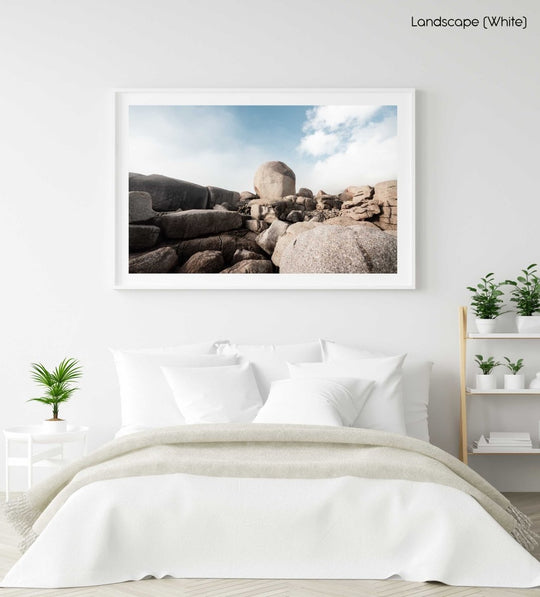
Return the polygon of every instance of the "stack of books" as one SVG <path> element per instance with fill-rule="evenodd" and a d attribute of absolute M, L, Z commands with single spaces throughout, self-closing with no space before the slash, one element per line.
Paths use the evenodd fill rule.
<path fill-rule="evenodd" d="M 486 438 L 483 434 L 479 439 L 473 443 L 473 453 L 504 452 L 530 452 L 533 448 L 531 438 L 529 432 L 490 432 Z"/>

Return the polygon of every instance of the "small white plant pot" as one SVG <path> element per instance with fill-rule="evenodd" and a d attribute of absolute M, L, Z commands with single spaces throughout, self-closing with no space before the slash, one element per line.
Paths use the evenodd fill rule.
<path fill-rule="evenodd" d="M 42 422 L 42 432 L 50 434 L 58 433 L 62 433 L 67 431 L 67 421 L 63 420 L 46 420 Z"/>
<path fill-rule="evenodd" d="M 483 334 L 487 334 L 494 333 L 496 329 L 496 323 L 497 323 L 495 319 L 483 319 L 477 318 L 475 320 L 478 333 Z"/>
<path fill-rule="evenodd" d="M 504 389 L 511 390 L 520 390 L 524 389 L 525 385 L 525 379 L 523 374 L 504 374 Z"/>
<path fill-rule="evenodd" d="M 519 333 L 524 334 L 535 334 L 540 333 L 540 315 L 524 316 L 518 315 L 516 319 L 517 328 Z"/>
<path fill-rule="evenodd" d="M 483 375 L 485 374 L 476 374 L 476 390 L 488 391 L 495 390 L 497 386 L 496 379 L 494 374 Z"/>

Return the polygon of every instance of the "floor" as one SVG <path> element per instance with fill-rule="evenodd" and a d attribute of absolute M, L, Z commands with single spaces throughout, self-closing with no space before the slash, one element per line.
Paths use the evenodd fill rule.
<path fill-rule="evenodd" d="M 451 587 L 436 583 L 419 583 L 391 580 L 345 580 L 341 581 L 307 580 L 282 581 L 278 580 L 209 580 L 153 579 L 137 582 L 131 582 L 98 587 L 48 590 L 30 589 L 0 589 L 0 597 L 19 597 L 42 596 L 81 597 L 85 596 L 110 597 L 134 596 L 145 597 L 159 596 L 168 597 L 362 597 L 495 597 L 540 596 L 540 589 L 502 589 Z M 17 538 L 5 520 L 4 515 L 0 513 L 0 577 L 1 579 L 18 557 Z M 515 493 L 507 495 L 514 504 L 531 517 L 536 531 L 540 533 L 540 493 Z M 540 561 L 540 545 L 534 553 Z"/>

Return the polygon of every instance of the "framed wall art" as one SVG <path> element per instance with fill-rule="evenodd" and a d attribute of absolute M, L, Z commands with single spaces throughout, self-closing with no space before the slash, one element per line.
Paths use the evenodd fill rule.
<path fill-rule="evenodd" d="M 115 93 L 116 132 L 116 168 L 115 287 L 125 289 L 168 289 L 223 288 L 278 289 L 282 288 L 353 289 L 415 288 L 414 129 L 414 91 L 410 89 L 237 89 L 233 90 L 193 89 L 189 90 L 123 90 Z"/>

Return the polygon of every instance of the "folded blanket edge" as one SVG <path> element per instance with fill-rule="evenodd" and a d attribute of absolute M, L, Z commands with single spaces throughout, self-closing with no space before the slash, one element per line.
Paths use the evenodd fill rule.
<path fill-rule="evenodd" d="M 31 507 L 28 501 L 26 493 L 23 493 L 22 495 L 6 503 L 4 509 L 5 515 L 8 521 L 19 534 L 21 538 L 18 546 L 22 554 L 29 548 L 36 539 L 37 535 L 33 530 L 33 525 L 39 516 L 39 511 Z"/>
<path fill-rule="evenodd" d="M 512 515 L 516 522 L 510 535 L 531 554 L 538 544 L 540 540 L 540 536 L 536 532 L 532 530 L 532 522 L 529 517 L 511 503 L 505 510 Z"/>

